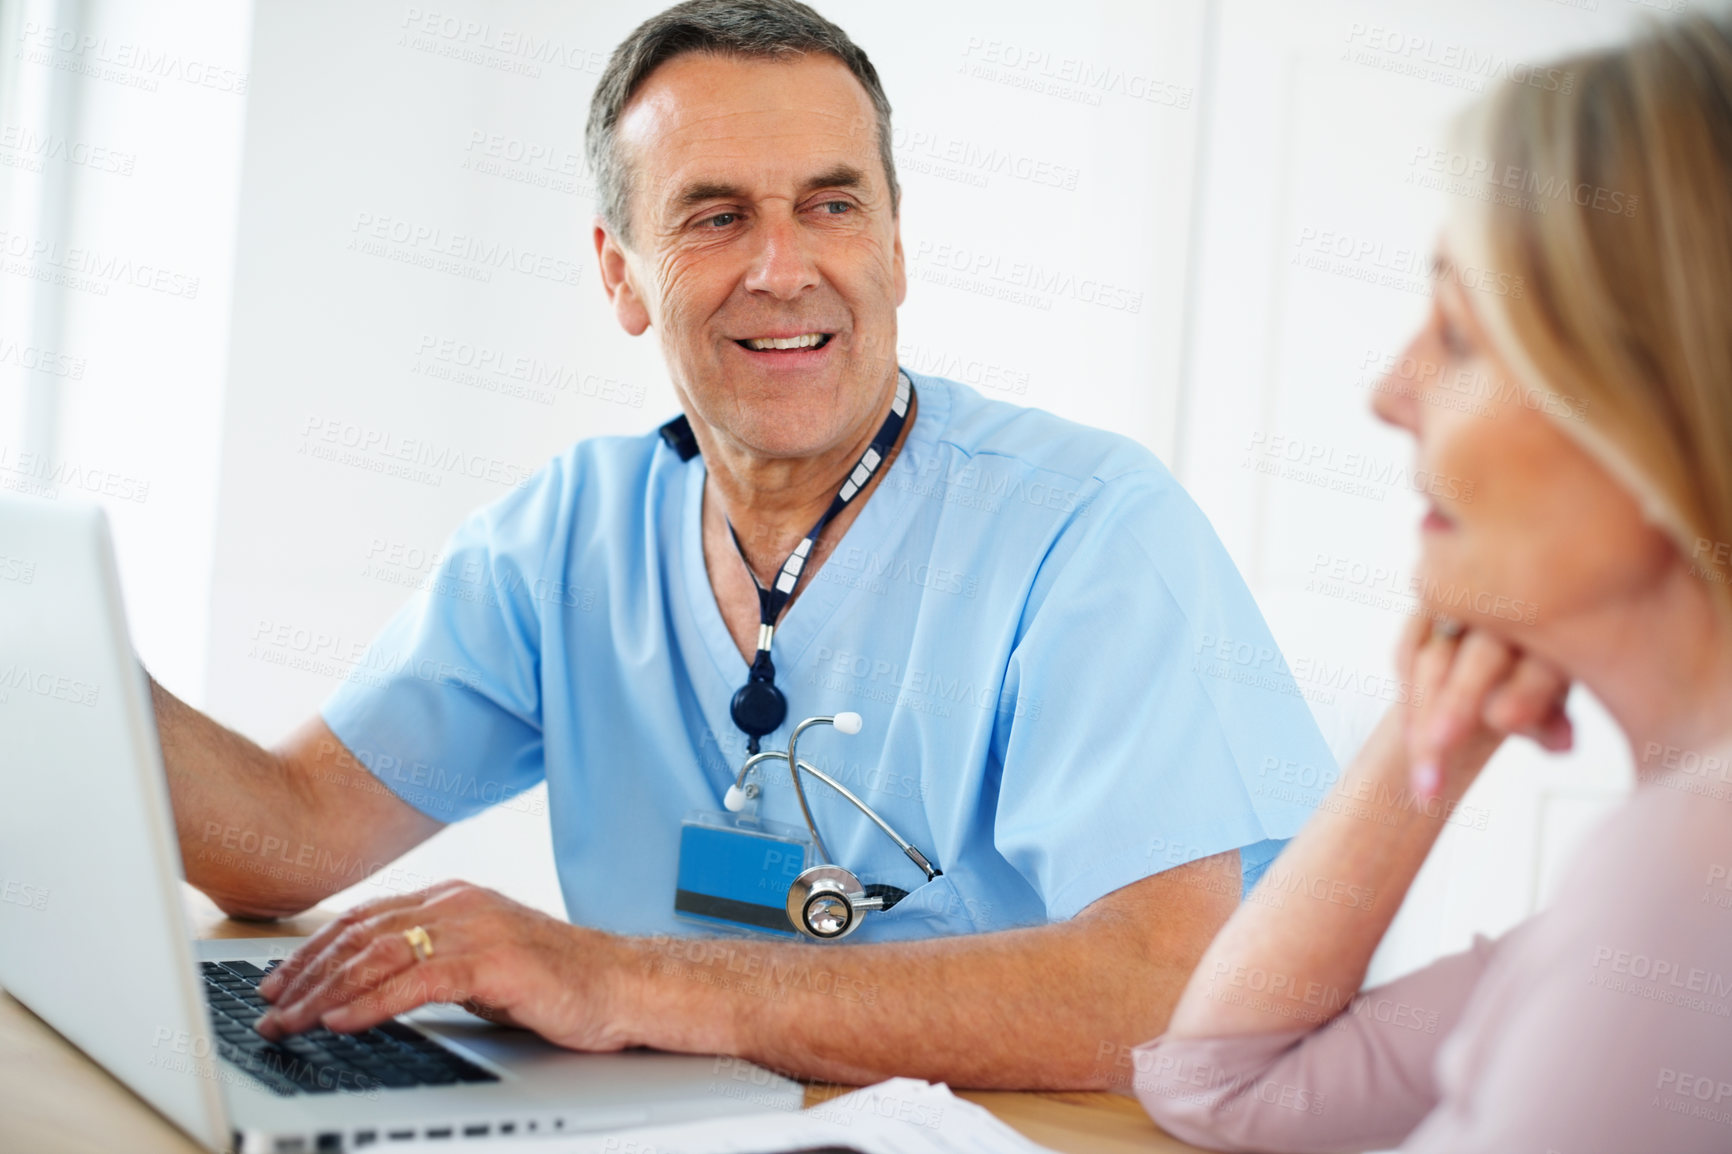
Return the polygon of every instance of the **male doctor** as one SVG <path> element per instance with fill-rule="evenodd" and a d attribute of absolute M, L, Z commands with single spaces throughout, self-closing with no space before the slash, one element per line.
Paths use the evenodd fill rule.
<path fill-rule="evenodd" d="M 313 867 L 264 871 L 197 849 L 209 821 L 319 848 L 310 860 L 389 861 L 449 824 L 545 780 L 568 923 L 460 881 L 369 903 L 335 920 L 267 981 L 265 1034 L 364 1028 L 431 998 L 453 999 L 577 1049 L 641 1046 L 742 1056 L 806 1076 L 856 1084 L 900 1074 L 983 1088 L 1093 1087 L 1119 1081 L 1121 1048 L 1159 1034 L 1191 968 L 1253 878 L 1306 817 L 1271 766 L 1328 767 L 1331 758 L 1244 584 L 1201 513 L 1159 462 L 1131 441 L 897 368 L 896 311 L 907 291 L 887 101 L 868 58 L 839 29 L 794 0 L 693 0 L 646 21 L 615 52 L 594 96 L 586 141 L 602 199 L 593 235 L 603 283 L 622 329 L 658 339 L 685 415 L 658 432 L 578 441 L 516 492 L 472 515 L 452 537 L 440 574 L 375 639 L 385 681 L 348 682 L 286 743 L 267 751 L 154 689 L 188 876 L 230 914 L 265 918 L 299 912 L 355 879 Z M 851 803 L 808 776 L 806 798 L 828 856 L 883 900 L 842 943 L 815 944 L 726 897 L 737 878 L 681 870 L 683 831 L 726 826 L 724 800 L 749 749 L 781 750 L 801 719 L 847 712 L 864 718 L 857 735 L 809 729 L 799 754 L 856 793 L 931 862 L 932 878 Z M 757 769 L 756 817 L 807 829 L 784 759 Z"/>

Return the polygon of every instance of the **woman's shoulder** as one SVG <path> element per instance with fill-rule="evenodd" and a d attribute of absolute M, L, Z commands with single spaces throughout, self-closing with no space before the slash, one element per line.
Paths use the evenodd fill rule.
<path fill-rule="evenodd" d="M 1687 921 L 1703 921 L 1694 911 L 1716 905 L 1705 896 L 1732 864 L 1732 786 L 1716 792 L 1703 778 L 1681 771 L 1671 771 L 1647 779 L 1591 832 L 1577 851 L 1562 880 L 1552 908 L 1571 924 L 1591 924 L 1602 919 L 1637 923 L 1676 921 L 1684 908 L 1693 911 Z M 1732 936 L 1732 907 L 1723 907 L 1724 917 L 1706 920 L 1706 925 L 1721 923 Z"/>
<path fill-rule="evenodd" d="M 1440 1052 L 1437 1071 L 1443 1100 L 1411 1142 L 1415 1151 L 1479 1148 L 1490 1134 L 1506 1148 L 1565 1148 L 1582 1143 L 1603 1149 L 1703 1149 L 1702 1138 L 1720 1139 L 1720 1122 L 1695 1114 L 1689 1095 L 1706 1072 L 1732 1069 L 1732 891 L 1723 887 L 1732 851 L 1732 804 L 1706 801 L 1670 777 L 1649 779 L 1599 824 L 1578 849 L 1549 906 L 1501 945 L 1465 1013 L 1461 1027 Z"/>
<path fill-rule="evenodd" d="M 1576 851 L 1547 907 L 1504 942 L 1468 1015 L 1468 1034 L 1486 1039 L 1517 1028 L 1551 1035 L 1547 1046 L 1558 1053 L 1573 1046 L 1617 1046 L 1628 1054 L 1658 1042 L 1684 1049 L 1684 1035 L 1701 1026 L 1727 1044 L 1714 1043 L 1715 1052 L 1732 1059 L 1732 881 L 1732 802 L 1709 801 L 1688 788 L 1688 780 L 1669 775 L 1648 779 L 1588 834 Z"/>

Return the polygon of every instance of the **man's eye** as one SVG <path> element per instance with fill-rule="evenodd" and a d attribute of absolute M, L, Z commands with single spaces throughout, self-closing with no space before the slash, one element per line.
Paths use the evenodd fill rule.
<path fill-rule="evenodd" d="M 841 201 L 833 201 L 829 202 L 825 202 L 821 207 L 827 214 L 834 215 L 840 215 L 849 212 L 853 207 L 849 202 Z"/>
<path fill-rule="evenodd" d="M 707 226 L 714 228 L 724 228 L 735 222 L 738 218 L 738 214 L 730 213 L 721 213 L 706 219 L 703 223 Z"/>

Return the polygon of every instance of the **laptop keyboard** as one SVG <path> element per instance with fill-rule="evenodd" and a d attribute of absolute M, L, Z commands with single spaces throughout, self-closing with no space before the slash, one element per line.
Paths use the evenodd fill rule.
<path fill-rule="evenodd" d="M 422 1033 L 394 1020 L 357 1034 L 337 1034 L 321 1026 L 274 1043 L 257 1034 L 255 1025 L 268 1007 L 255 987 L 268 971 L 245 961 L 205 962 L 201 966 L 218 1054 L 278 1095 L 354 1092 L 499 1081 L 499 1077 L 463 1058 Z"/>

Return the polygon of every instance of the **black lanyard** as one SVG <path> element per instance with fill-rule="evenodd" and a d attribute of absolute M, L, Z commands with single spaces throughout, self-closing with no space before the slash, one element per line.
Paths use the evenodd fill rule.
<path fill-rule="evenodd" d="M 729 711 L 734 722 L 748 737 L 748 753 L 757 754 L 760 738 L 782 725 L 788 708 L 785 697 L 775 684 L 775 670 L 770 653 L 776 625 L 797 585 L 799 577 L 822 530 L 867 485 L 903 430 L 913 389 L 907 376 L 899 372 L 896 394 L 885 421 L 823 515 L 784 561 L 772 586 L 766 590 L 753 571 L 730 520 L 729 532 L 757 590 L 760 607 L 760 625 L 756 653 L 745 684 L 734 694 Z"/>

